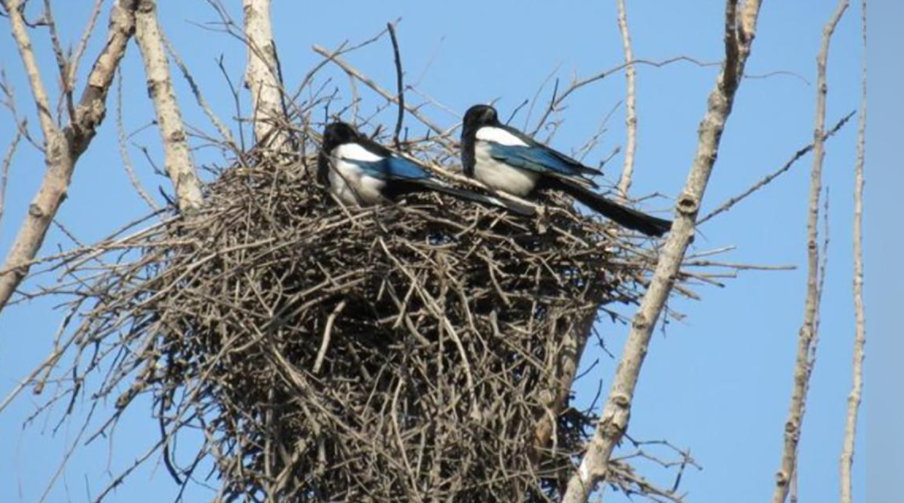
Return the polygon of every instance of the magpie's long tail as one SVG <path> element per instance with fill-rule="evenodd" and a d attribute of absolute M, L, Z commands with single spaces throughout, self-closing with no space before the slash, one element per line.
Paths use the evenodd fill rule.
<path fill-rule="evenodd" d="M 577 184 L 561 181 L 556 186 L 595 211 L 622 226 L 642 233 L 648 236 L 660 237 L 670 230 L 672 224 L 670 220 L 661 219 L 621 205 Z"/>
<path fill-rule="evenodd" d="M 451 195 L 451 196 L 489 206 L 493 206 L 505 209 L 513 213 L 524 216 L 533 216 L 536 212 L 533 207 L 510 200 L 494 196 L 481 194 L 471 191 L 440 184 L 430 183 L 429 188 L 433 190 Z"/>

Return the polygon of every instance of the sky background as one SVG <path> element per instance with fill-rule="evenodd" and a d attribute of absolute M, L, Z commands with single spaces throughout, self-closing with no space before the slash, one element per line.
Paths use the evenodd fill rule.
<path fill-rule="evenodd" d="M 704 470 L 687 473 L 681 483 L 690 501 L 760 502 L 771 498 L 790 393 L 796 336 L 802 319 L 806 269 L 806 206 L 811 158 L 807 156 L 774 184 L 701 228 L 693 252 L 733 246 L 725 261 L 799 267 L 792 272 L 744 272 L 721 287 L 699 287 L 702 302 L 677 298 L 669 305 L 687 317 L 657 332 L 641 377 L 629 433 L 634 439 L 667 440 L 691 451 Z M 546 105 L 557 77 L 560 91 L 573 80 L 616 66 L 623 60 L 613 1 L 551 2 L 274 2 L 274 31 L 288 88 L 292 90 L 321 58 L 310 49 L 313 43 L 329 48 L 371 37 L 396 18 L 406 79 L 449 109 L 427 105 L 424 110 L 437 123 L 451 127 L 470 104 L 495 100 L 503 118 L 542 87 L 538 106 Z M 872 46 L 866 213 L 866 301 L 869 330 L 867 389 L 858 438 L 854 480 L 856 501 L 885 502 L 902 493 L 901 370 L 894 367 L 903 346 L 890 317 L 904 295 L 895 261 L 903 246 L 900 228 L 902 172 L 893 141 L 900 138 L 901 100 L 888 99 L 902 75 L 893 37 L 900 39 L 901 2 L 879 2 L 870 14 Z M 703 214 L 777 168 L 813 137 L 815 62 L 821 31 L 836 2 L 765 2 L 747 73 L 768 78 L 746 78 L 738 93 L 703 207 Z M 821 315 L 821 336 L 800 447 L 799 501 L 830 501 L 838 497 L 838 469 L 853 342 L 851 224 L 856 125 L 853 121 L 827 144 L 823 183 L 830 193 L 830 236 L 828 271 Z M 718 69 L 679 62 L 662 68 L 637 68 L 638 143 L 634 196 L 659 192 L 667 197 L 645 201 L 644 208 L 664 216 L 683 185 L 696 147 L 697 128 Z M 77 167 L 71 191 L 57 218 L 83 242 L 93 242 L 147 211 L 127 180 L 116 145 L 115 93 L 110 96 L 108 118 Z M 38 502 L 77 433 L 76 422 L 55 428 L 59 412 L 22 426 L 45 398 L 25 393 L 0 416 L 0 502 Z M 634 0 L 627 6 L 635 57 L 657 61 L 681 55 L 712 63 L 721 60 L 723 3 Z M 221 119 L 234 117 L 232 98 L 216 63 L 220 56 L 233 81 L 240 81 L 246 54 L 240 41 L 204 27 L 218 18 L 206 1 L 161 2 L 161 24 Z M 75 451 L 45 501 L 87 501 L 156 440 L 157 430 L 146 409 L 132 406 L 117 427 L 113 445 L 101 440 Z M 10 306 L 0 318 L 0 393 L 3 397 L 47 355 L 63 314 L 51 299 Z M 558 118 L 564 121 L 552 144 L 566 153 L 583 145 L 625 96 L 622 72 L 575 92 Z M 859 1 L 838 25 L 829 63 L 828 127 L 858 106 L 860 61 Z M 152 158 L 161 161 L 157 130 L 146 127 L 153 116 L 137 49 L 133 43 L 122 65 L 125 125 L 136 145 L 146 145 Z M 34 148 L 22 144 L 10 174 L 5 214 L 0 225 L 0 255 L 4 256 L 43 174 L 43 162 Z M 162 466 L 152 460 L 114 493 L 109 501 L 156 502 L 172 500 L 178 491 Z M 0 62 L 35 133 L 39 135 L 26 79 L 5 19 L 0 19 Z M 391 44 L 387 38 L 345 58 L 388 90 L 395 87 Z M 584 367 L 597 363 L 577 386 L 577 404 L 590 404 L 601 378 L 607 387 L 616 362 L 595 346 L 585 353 Z M 88 17 L 88 2 L 57 1 L 53 3 L 65 43 L 74 45 Z M 624 143 L 624 107 L 618 107 L 599 145 L 585 160 L 593 164 Z M 192 127 L 213 131 L 180 78 L 175 77 L 185 119 Z M 170 188 L 134 146 L 129 151 L 143 182 L 153 193 Z M 32 33 L 47 86 L 53 88 L 55 69 L 45 34 Z M 609 350 L 618 355 L 627 327 L 599 322 Z M 348 79 L 331 67 L 317 78 L 349 99 Z M 47 236 L 42 256 L 74 244 L 56 228 Z M 8 114 L 0 113 L 0 148 L 5 149 L 15 128 Z M 104 38 L 96 35 L 82 64 L 82 81 Z M 208 501 L 210 490 L 193 486 L 186 501 Z M 616 180 L 623 160 L 620 154 L 606 167 L 610 182 Z M 361 85 L 364 111 L 382 102 Z M 668 474 L 652 469 L 644 474 L 669 486 Z M 376 118 L 390 128 L 396 119 L 394 108 Z M 196 151 L 198 163 L 215 162 L 208 150 Z M 227 2 L 237 22 L 242 18 L 236 2 Z M 523 126 L 527 110 L 521 110 L 512 125 Z M 90 402 L 79 401 L 76 410 L 86 415 Z M 410 117 L 405 124 L 420 132 Z M 106 10 L 99 24 L 106 30 Z"/>

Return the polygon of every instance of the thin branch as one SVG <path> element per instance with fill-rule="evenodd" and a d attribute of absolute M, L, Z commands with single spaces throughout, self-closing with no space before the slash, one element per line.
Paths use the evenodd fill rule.
<path fill-rule="evenodd" d="M 715 86 L 707 101 L 707 111 L 700 124 L 697 151 L 684 189 L 677 199 L 676 216 L 668 239 L 664 245 L 652 279 L 633 320 L 618 367 L 594 435 L 588 445 L 578 470 L 568 482 L 562 503 L 585 503 L 599 482 L 607 476 L 612 452 L 627 430 L 633 399 L 643 362 L 648 350 L 653 330 L 679 274 L 680 265 L 695 234 L 695 222 L 715 161 L 722 133 L 731 111 L 735 94 L 739 86 L 754 37 L 761 2 L 754 0 L 747 0 L 739 11 L 737 0 L 728 0 L 726 5 L 725 26 L 725 58 Z"/>
<path fill-rule="evenodd" d="M 68 78 L 69 83 L 71 90 L 76 87 L 78 67 L 83 56 L 86 50 L 91 37 L 93 35 L 96 23 L 99 17 L 105 0 L 95 0 L 89 19 L 75 50 L 70 60 Z"/>
<path fill-rule="evenodd" d="M 89 145 L 106 113 L 106 98 L 117 67 L 125 52 L 127 44 L 134 31 L 134 15 L 138 0 L 118 0 L 112 9 L 106 44 L 97 58 L 70 124 L 61 133 L 56 129 L 49 114 L 48 102 L 25 29 L 25 24 L 17 8 L 10 11 L 14 35 L 31 81 L 39 113 L 47 142 L 46 157 L 47 170 L 38 191 L 31 204 L 30 209 L 0 270 L 0 311 L 5 307 L 16 288 L 27 275 L 31 263 L 42 245 L 47 231 L 67 193 L 73 171 L 79 157 Z M 6 4 L 7 8 L 20 2 L 14 1 Z"/>
<path fill-rule="evenodd" d="M 49 145 L 54 137 L 59 133 L 53 119 L 49 100 L 34 53 L 33 47 L 27 29 L 27 24 L 23 16 L 22 7 L 22 0 L 9 0 L 4 4 L 9 15 L 11 27 L 11 32 L 24 65 L 37 109 L 40 124 L 45 137 L 45 143 Z"/>
<path fill-rule="evenodd" d="M 787 162 L 779 169 L 763 178 L 741 193 L 730 198 L 704 217 L 698 220 L 697 224 L 698 226 L 718 215 L 729 210 L 738 203 L 770 183 L 776 178 L 788 171 L 800 159 L 814 149 L 814 143 L 810 143 L 795 152 Z M 833 128 L 823 135 L 823 141 L 833 136 L 853 117 L 856 112 L 854 111 L 845 116 L 837 122 Z"/>
<path fill-rule="evenodd" d="M 7 187 L 9 171 L 12 164 L 12 161 L 20 141 L 23 137 L 21 131 L 17 130 L 0 164 L 0 224 L 2 224 L 6 200 L 5 196 Z"/>
<path fill-rule="evenodd" d="M 217 116 L 204 98 L 199 87 L 193 77 L 187 66 L 176 51 L 175 48 L 163 32 L 161 34 L 165 46 L 169 55 L 180 70 L 184 78 L 192 91 L 198 105 L 203 110 L 205 114 L 217 130 L 223 139 L 232 149 L 237 150 L 239 149 L 229 129 Z"/>
<path fill-rule="evenodd" d="M 616 0 L 618 14 L 617 19 L 627 66 L 625 67 L 626 87 L 626 143 L 623 170 L 617 188 L 622 198 L 627 198 L 628 191 L 631 185 L 634 168 L 637 137 L 636 90 L 636 70 L 635 65 L 631 63 L 634 59 L 626 11 L 625 0 Z"/>
<path fill-rule="evenodd" d="M 121 159 L 128 178 L 138 194 L 141 198 L 149 207 L 153 211 L 159 211 L 159 207 L 143 187 L 136 173 L 128 151 L 127 135 L 124 124 L 123 109 L 122 72 L 119 72 L 117 82 L 116 116 L 117 136 Z"/>
<path fill-rule="evenodd" d="M 62 86 L 61 99 L 65 101 L 68 113 L 70 118 L 75 115 L 73 96 L 73 91 L 69 77 L 69 62 L 64 54 L 61 41 L 56 27 L 56 23 L 52 11 L 51 0 L 44 0 L 44 19 L 47 24 L 50 34 L 51 42 L 58 69 L 60 80 L 60 85 Z M 61 120 L 61 114 L 58 114 L 57 120 Z"/>
<path fill-rule="evenodd" d="M 399 139 L 403 123 L 405 111 L 403 75 L 399 46 L 395 30 L 394 23 L 387 23 L 387 28 L 389 32 L 393 48 L 397 82 L 397 94 L 398 114 L 393 137 L 393 143 L 397 150 L 401 150 L 401 145 Z"/>
<path fill-rule="evenodd" d="M 862 38 L 861 101 L 858 122 L 857 155 L 854 168 L 855 174 L 854 198 L 853 247 L 853 294 L 855 321 L 855 333 L 852 368 L 852 385 L 848 400 L 842 451 L 840 462 L 840 503 L 852 503 L 852 467 L 854 459 L 856 433 L 863 383 L 863 370 L 864 348 L 866 340 L 865 313 L 863 298 L 863 236 L 862 223 L 865 155 L 865 137 L 867 106 L 867 20 L 866 16 L 867 0 L 861 0 L 861 32 Z"/>
<path fill-rule="evenodd" d="M 345 61 L 324 48 L 314 44 L 312 49 L 317 53 L 335 64 L 347 73 L 370 88 L 386 100 L 392 103 L 399 103 L 398 96 L 394 96 L 390 93 L 381 87 L 374 81 L 357 70 Z M 434 123 L 420 113 L 418 109 L 409 105 L 404 105 L 406 110 L 426 126 L 438 134 L 445 135 L 447 131 Z"/>
<path fill-rule="evenodd" d="M 312 371 L 315 375 L 319 373 L 326 355 L 330 342 L 332 330 L 335 320 L 338 316 L 346 308 L 346 301 L 342 299 L 327 319 L 321 345 L 317 354 Z"/>
<path fill-rule="evenodd" d="M 160 131 L 164 148 L 164 163 L 165 169 L 174 186 L 179 208 L 183 211 L 190 211 L 199 208 L 203 201 L 201 186 L 189 148 L 186 131 L 179 106 L 175 96 L 169 66 L 157 18 L 156 0 L 139 0 L 139 5 L 136 15 L 136 39 L 141 52 L 147 80 L 148 92 L 154 102 L 157 121 Z"/>
<path fill-rule="evenodd" d="M 666 66 L 679 61 L 689 62 L 697 66 L 704 67 L 715 66 L 719 63 L 704 62 L 688 56 L 678 56 L 658 61 L 643 59 L 637 59 L 623 63 L 614 67 L 582 79 L 576 79 L 572 83 L 565 91 L 558 95 L 554 95 L 544 113 L 540 118 L 530 136 L 535 136 L 546 122 L 550 115 L 559 108 L 566 99 L 573 93 L 581 88 L 605 78 L 630 66 L 641 65 L 646 65 L 658 68 Z"/>
<path fill-rule="evenodd" d="M 47 153 L 45 147 L 33 138 L 28 128 L 28 121 L 27 117 L 21 117 L 16 106 L 16 100 L 14 90 L 8 80 L 4 68 L 0 65 L 0 92 L 3 96 L 2 105 L 8 109 L 17 128 L 17 130 L 28 143 L 32 145 L 35 149 L 43 154 Z"/>
<path fill-rule="evenodd" d="M 816 338 L 818 311 L 821 293 L 819 285 L 820 270 L 818 240 L 819 204 L 822 188 L 822 170 L 824 155 L 824 139 L 827 86 L 826 69 L 830 42 L 836 26 L 849 4 L 849 0 L 839 0 L 835 11 L 824 26 L 821 46 L 817 60 L 817 74 L 816 112 L 814 130 L 814 156 L 812 166 L 808 209 L 807 242 L 808 264 L 807 291 L 804 309 L 804 319 L 798 335 L 791 401 L 784 429 L 784 440 L 780 468 L 776 475 L 776 484 L 773 495 L 773 503 L 784 503 L 788 495 L 790 483 L 796 470 L 798 446 L 802 424 L 809 381 L 812 370 L 811 346 Z"/>

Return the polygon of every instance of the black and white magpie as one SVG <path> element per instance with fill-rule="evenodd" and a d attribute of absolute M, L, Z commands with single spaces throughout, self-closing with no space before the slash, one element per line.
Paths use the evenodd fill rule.
<path fill-rule="evenodd" d="M 536 141 L 515 129 L 500 123 L 495 108 L 485 105 L 474 105 L 465 114 L 461 139 L 463 168 L 466 175 L 475 178 L 491 188 L 521 197 L 528 196 L 538 189 L 552 188 L 562 190 L 590 208 L 622 226 L 652 236 L 660 237 L 671 229 L 671 221 L 658 218 L 621 205 L 602 196 L 593 191 L 598 185 L 582 175 L 600 174 L 600 171 L 584 166 L 579 162 Z"/>
<path fill-rule="evenodd" d="M 325 127 L 318 162 L 318 181 L 329 187 L 330 191 L 344 204 L 355 206 L 371 206 L 394 200 L 407 194 L 426 191 L 440 192 L 462 199 L 504 208 L 516 213 L 529 216 L 535 213 L 534 209 L 526 205 L 454 187 L 434 176 L 421 165 L 397 155 L 385 147 L 360 134 L 349 124 L 342 122 L 332 122 Z"/>

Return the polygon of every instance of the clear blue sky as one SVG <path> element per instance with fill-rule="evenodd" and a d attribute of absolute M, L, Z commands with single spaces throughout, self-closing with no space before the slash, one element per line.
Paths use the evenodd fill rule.
<path fill-rule="evenodd" d="M 687 473 L 682 483 L 691 501 L 761 502 L 771 497 L 789 399 L 795 342 L 804 304 L 806 205 L 809 156 L 778 182 L 702 228 L 695 251 L 736 246 L 724 259 L 736 262 L 799 266 L 793 272 L 747 272 L 726 281 L 726 288 L 698 288 L 702 301 L 675 300 L 670 306 L 688 316 L 656 335 L 640 383 L 629 434 L 638 439 L 665 439 L 691 450 L 704 471 Z M 460 115 L 471 104 L 496 99 L 503 116 L 534 93 L 553 70 L 564 88 L 574 76 L 586 76 L 622 63 L 614 1 L 570 2 L 553 9 L 548 2 L 320 2 L 312 4 L 282 1 L 274 5 L 274 27 L 288 88 L 293 88 L 320 58 L 310 50 L 312 43 L 334 48 L 345 40 L 359 41 L 383 29 L 386 21 L 402 18 L 399 35 L 407 80 Z M 821 30 L 836 2 L 765 2 L 748 73 L 783 71 L 797 73 L 743 81 L 703 206 L 705 212 L 776 168 L 812 138 L 815 76 L 815 61 Z M 902 248 L 900 225 L 891 226 L 890 214 L 902 214 L 900 162 L 892 163 L 890 124 L 901 116 L 900 101 L 872 101 L 867 194 L 867 305 L 870 331 L 868 387 L 855 467 L 856 500 L 864 502 L 867 457 L 870 461 L 870 502 L 888 501 L 901 469 L 900 380 L 880 368 L 901 353 L 901 342 L 891 339 L 891 303 L 904 298 L 898 274 L 879 273 Z M 824 184 L 831 191 L 829 267 L 821 318 L 822 332 L 800 448 L 800 501 L 830 501 L 837 498 L 838 461 L 849 382 L 853 331 L 850 245 L 855 127 L 853 123 L 828 143 Z M 638 68 L 639 139 L 635 195 L 659 192 L 672 198 L 682 187 L 696 144 L 696 130 L 717 70 L 679 63 L 663 68 Z M 123 172 L 115 138 L 114 97 L 100 133 L 78 165 L 70 195 L 57 219 L 88 243 L 145 212 Z M 635 57 L 656 60 L 682 55 L 713 62 L 722 58 L 722 2 L 666 2 L 639 0 L 628 3 Z M 65 424 L 53 435 L 54 422 L 41 419 L 25 430 L 21 423 L 43 399 L 26 394 L 0 417 L 0 502 L 37 501 L 77 430 Z M 221 54 L 233 80 L 239 81 L 246 56 L 240 42 L 197 25 L 217 18 L 204 1 L 189 2 L 160 2 L 163 27 L 194 73 L 207 98 L 222 118 L 233 116 L 232 101 L 215 62 Z M 146 411 L 133 407 L 119 424 L 113 449 L 101 441 L 77 451 L 46 501 L 86 501 L 155 440 L 158 431 Z M 47 355 L 62 314 L 48 300 L 8 308 L 0 321 L 0 397 Z M 839 24 L 829 63 L 829 123 L 859 106 L 859 1 Z M 624 97 L 624 77 L 620 73 L 575 93 L 559 118 L 565 121 L 553 144 L 564 151 L 581 146 L 598 128 L 604 115 Z M 22 146 L 11 174 L 6 212 L 0 228 L 0 254 L 4 255 L 42 175 L 43 163 L 32 148 Z M 153 118 L 136 47 L 132 45 L 123 66 L 126 128 L 135 131 Z M 110 501 L 159 502 L 175 496 L 176 489 L 163 468 L 152 461 L 116 492 Z M 384 40 L 348 57 L 349 61 L 389 89 L 395 88 L 391 46 Z M 33 116 L 27 84 L 5 20 L 1 20 L 0 61 L 18 95 L 20 110 Z M 616 362 L 592 347 L 584 362 L 600 362 L 578 385 L 578 404 L 591 401 L 600 378 L 607 386 Z M 54 2 L 66 42 L 74 42 L 88 15 L 84 2 Z M 624 142 L 623 108 L 617 110 L 588 162 L 599 160 Z M 900 68 L 879 65 L 899 58 L 886 43 L 871 56 L 874 73 L 901 82 Z M 872 40 L 899 35 L 889 29 L 902 13 L 898 2 L 895 13 L 872 13 Z M 180 79 L 176 88 L 189 124 L 211 131 Z M 148 187 L 169 187 L 133 147 L 131 156 Z M 52 57 L 44 37 L 35 37 L 48 86 L 55 82 Z M 600 323 L 610 351 L 618 353 L 627 328 Z M 157 131 L 149 127 L 132 138 L 160 159 Z M 55 228 L 45 243 L 43 254 L 73 244 Z M 425 110 L 438 124 L 453 125 L 459 117 L 429 105 Z M 347 99 L 350 95 L 346 77 L 332 69 L 324 73 Z M 14 126 L 4 113 L 0 117 L 0 147 L 5 148 Z M 206 501 L 211 493 L 194 487 L 187 501 Z M 649 200 L 648 210 L 668 210 L 670 199 Z M 93 41 L 84 70 L 97 53 L 102 35 Z M 866 454 L 866 425 L 878 433 Z M 361 86 L 367 108 L 380 102 Z M 612 181 L 622 160 L 618 155 L 609 166 Z M 391 127 L 394 110 L 378 118 Z M 204 151 L 196 153 L 198 161 L 213 161 Z M 541 93 L 543 104 L 552 91 L 550 83 Z M 661 481 L 661 471 L 644 472 Z M 76 406 L 87 413 L 87 401 Z"/>

